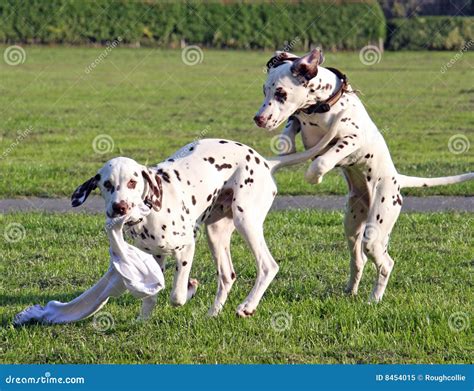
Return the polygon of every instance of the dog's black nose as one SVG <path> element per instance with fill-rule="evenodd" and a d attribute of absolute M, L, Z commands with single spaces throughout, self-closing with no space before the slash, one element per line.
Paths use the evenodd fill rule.
<path fill-rule="evenodd" d="M 255 115 L 253 119 L 257 126 L 262 127 L 264 126 L 265 122 L 265 118 L 261 115 Z"/>
<path fill-rule="evenodd" d="M 129 208 L 127 203 L 126 202 L 122 200 L 121 202 L 115 203 L 112 204 L 112 209 L 116 215 L 117 214 L 123 217 L 127 213 Z"/>

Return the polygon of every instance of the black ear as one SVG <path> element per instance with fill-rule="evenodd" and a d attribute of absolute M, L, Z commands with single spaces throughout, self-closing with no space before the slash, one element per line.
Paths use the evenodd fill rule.
<path fill-rule="evenodd" d="M 305 83 L 307 82 L 316 76 L 318 72 L 318 65 L 321 65 L 324 61 L 324 57 L 320 48 L 316 48 L 306 55 L 294 61 L 291 67 L 291 73 L 301 81 L 299 82 Z"/>
<path fill-rule="evenodd" d="M 71 202 L 73 207 L 77 207 L 85 202 L 89 195 L 97 186 L 97 184 L 100 179 L 100 174 L 95 175 L 97 176 L 91 178 L 77 188 L 74 192 L 71 197 Z"/>
<path fill-rule="evenodd" d="M 148 192 L 145 199 L 145 203 L 152 207 L 155 211 L 159 211 L 162 206 L 162 185 L 161 178 L 157 174 L 153 175 L 150 171 L 148 172 L 142 169 L 142 175 L 148 185 Z"/>
<path fill-rule="evenodd" d="M 299 58 L 299 57 L 291 53 L 283 51 L 276 51 L 273 57 L 267 62 L 266 66 L 268 72 L 271 68 L 275 68 L 283 64 L 287 61 L 293 61 Z"/>

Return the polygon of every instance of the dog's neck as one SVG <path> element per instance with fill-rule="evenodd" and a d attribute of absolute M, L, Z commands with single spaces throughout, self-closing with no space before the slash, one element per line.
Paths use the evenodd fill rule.
<path fill-rule="evenodd" d="M 326 100 L 336 92 L 341 85 L 341 81 L 336 74 L 327 69 L 322 67 L 318 67 L 318 73 L 308 84 L 308 104 L 313 104 L 317 102 Z"/>

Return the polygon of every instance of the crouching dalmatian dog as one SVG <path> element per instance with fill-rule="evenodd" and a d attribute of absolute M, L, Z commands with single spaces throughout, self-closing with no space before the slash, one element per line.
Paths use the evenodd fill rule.
<path fill-rule="evenodd" d="M 263 230 L 263 223 L 275 197 L 277 190 L 272 174 L 277 168 L 306 161 L 317 152 L 320 144 L 305 152 L 266 160 L 252 148 L 234 141 L 214 139 L 205 139 L 187 145 L 165 161 L 154 167 L 146 167 L 129 158 L 121 157 L 115 158 L 106 163 L 97 174 L 78 187 L 72 195 L 72 206 L 76 207 L 82 204 L 93 190 L 98 187 L 105 202 L 105 213 L 110 218 L 133 215 L 134 208 L 141 208 L 145 205 L 150 208 L 150 213 L 139 219 L 127 219 L 126 229 L 137 247 L 153 256 L 164 271 L 166 257 L 171 256 L 176 260 L 176 268 L 171 295 L 171 304 L 181 306 L 194 295 L 198 282 L 189 279 L 195 251 L 195 237 L 200 225 L 205 223 L 209 246 L 217 268 L 218 278 L 218 288 L 214 303 L 208 312 L 212 316 L 217 315 L 221 310 L 236 279 L 236 274 L 231 260 L 230 247 L 231 236 L 235 229 L 244 237 L 254 255 L 257 267 L 257 276 L 254 287 L 243 303 L 238 306 L 237 314 L 242 317 L 252 316 L 265 291 L 277 273 L 279 268 L 266 245 Z"/>
<path fill-rule="evenodd" d="M 388 252 L 389 237 L 402 207 L 401 189 L 408 187 L 426 187 L 452 184 L 474 179 L 474 173 L 438 178 L 419 178 L 402 175 L 397 172 L 384 139 L 369 116 L 363 105 L 348 83 L 346 76 L 336 69 L 321 67 L 324 57 L 319 48 L 302 57 L 280 51 L 267 63 L 268 76 L 263 88 L 265 97 L 262 105 L 254 118 L 255 123 L 260 127 L 273 130 L 288 119 L 281 137 L 293 147 L 287 152 L 294 152 L 295 135 L 300 132 L 305 149 L 309 149 L 323 139 L 330 138 L 323 151 L 313 156 L 313 161 L 306 174 L 307 181 L 316 184 L 321 182 L 325 174 L 336 167 L 341 167 L 349 189 L 347 208 L 344 225 L 351 258 L 350 276 L 346 289 L 349 294 L 357 294 L 360 280 L 367 257 L 374 262 L 377 272 L 374 288 L 371 295 L 371 301 L 379 302 L 382 298 L 394 263 Z M 340 118 L 338 126 L 330 128 L 336 116 Z"/>

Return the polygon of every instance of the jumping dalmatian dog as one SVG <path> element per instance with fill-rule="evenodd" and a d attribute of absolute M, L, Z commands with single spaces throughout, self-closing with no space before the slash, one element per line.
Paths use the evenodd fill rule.
<path fill-rule="evenodd" d="M 266 245 L 263 229 L 263 223 L 277 192 L 277 188 L 272 175 L 278 168 L 307 161 L 320 149 L 320 143 L 310 150 L 297 154 L 266 159 L 253 149 L 238 142 L 218 139 L 204 139 L 185 146 L 168 159 L 154 167 L 146 167 L 129 158 L 119 157 L 109 161 L 91 178 L 77 188 L 72 196 L 72 207 L 82 205 L 93 190 L 98 187 L 105 202 L 105 210 L 108 218 L 131 215 L 125 227 L 136 247 L 152 255 L 164 271 L 166 256 L 172 256 L 176 261 L 176 268 L 171 295 L 171 304 L 181 306 L 195 294 L 197 281 L 189 278 L 195 250 L 195 237 L 200 225 L 205 224 L 210 249 L 217 267 L 218 287 L 214 302 L 208 314 L 215 317 L 221 310 L 236 279 L 236 275 L 231 259 L 230 246 L 231 236 L 235 229 L 244 237 L 254 255 L 257 266 L 257 276 L 255 284 L 249 295 L 237 309 L 237 314 L 243 318 L 253 315 L 265 291 L 277 273 L 279 268 Z M 146 205 L 152 211 L 145 217 L 134 220 L 134 208 L 142 208 Z"/>
<path fill-rule="evenodd" d="M 349 188 L 347 208 L 344 224 L 351 258 L 350 276 L 346 289 L 347 293 L 356 295 L 367 258 L 374 262 L 377 272 L 375 284 L 369 300 L 377 302 L 382 299 L 394 262 L 387 251 L 390 234 L 399 215 L 402 205 L 401 189 L 409 187 L 426 187 L 452 184 L 474 179 L 474 172 L 454 176 L 437 178 L 419 178 L 402 175 L 397 172 L 384 139 L 369 116 L 363 105 L 348 83 L 345 75 L 336 69 L 321 67 L 324 58 L 321 50 L 315 49 L 303 57 L 284 52 L 276 52 L 274 57 L 267 63 L 268 77 L 263 87 L 264 101 L 254 118 L 256 125 L 271 131 L 288 119 L 282 135 L 282 144 L 290 144 L 289 153 L 295 152 L 295 135 L 300 132 L 305 149 L 310 148 L 325 138 L 332 138 L 323 151 L 313 157 L 313 161 L 306 173 L 306 180 L 315 184 L 320 183 L 326 173 L 336 167 L 341 167 Z M 341 116 L 339 126 L 329 129 L 335 116 Z"/>

